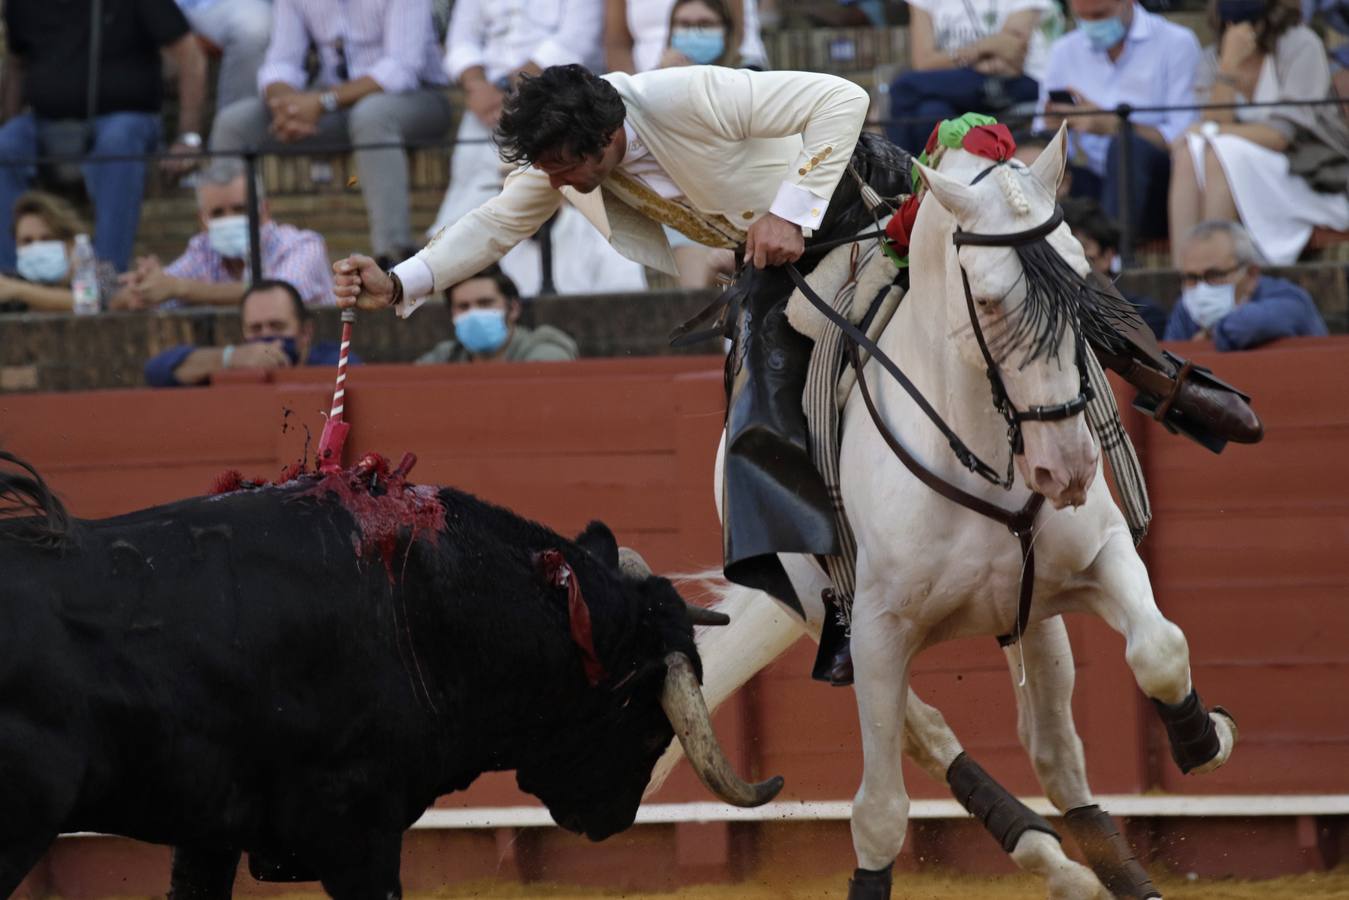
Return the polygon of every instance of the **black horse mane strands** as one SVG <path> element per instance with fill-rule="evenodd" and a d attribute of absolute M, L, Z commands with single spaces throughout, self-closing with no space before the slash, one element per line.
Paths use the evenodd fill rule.
<path fill-rule="evenodd" d="M 42 477 L 29 463 L 6 451 L 0 451 L 0 461 L 23 470 L 24 474 L 7 470 L 0 470 L 0 539 L 25 544 L 45 550 L 61 550 L 72 540 L 72 521 L 64 505 L 51 491 Z"/>
<path fill-rule="evenodd" d="M 1114 352 L 1123 352 L 1123 345 L 1118 328 L 1138 317 L 1132 306 L 1107 280 L 1098 276 L 1082 277 L 1044 238 L 1012 247 L 1021 266 L 1025 287 L 1023 304 L 1008 314 L 1006 327 L 989 347 L 995 358 L 1003 359 L 1019 349 L 1022 353 L 1020 369 L 1039 359 L 1055 359 L 1066 330 L 1071 328 L 1077 337 Z"/>

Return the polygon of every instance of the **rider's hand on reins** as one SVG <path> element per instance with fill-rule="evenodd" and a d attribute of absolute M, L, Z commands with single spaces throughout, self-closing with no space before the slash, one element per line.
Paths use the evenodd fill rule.
<path fill-rule="evenodd" d="M 804 239 L 801 227 L 770 212 L 753 223 L 748 230 L 745 248 L 745 262 L 760 269 L 795 262 L 804 253 Z"/>

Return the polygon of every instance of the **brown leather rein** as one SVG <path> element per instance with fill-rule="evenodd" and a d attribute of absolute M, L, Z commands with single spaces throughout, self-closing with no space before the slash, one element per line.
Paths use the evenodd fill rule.
<path fill-rule="evenodd" d="M 1029 623 L 1035 574 L 1034 523 L 1046 497 L 1034 491 L 1020 510 L 1009 510 L 966 491 L 928 469 L 903 446 L 881 417 L 866 380 L 859 350 L 864 349 L 901 385 L 944 436 L 959 461 L 972 472 L 1008 491 L 1013 483 L 1013 458 L 1022 448 L 1020 423 L 1028 420 L 1053 421 L 1081 414 L 1093 395 L 1082 354 L 1087 351 L 1079 335 L 1077 351 L 1080 376 L 1080 395 L 1067 403 L 1017 410 L 1008 397 L 996 363 L 984 338 L 964 266 L 961 271 L 967 308 L 981 353 L 985 360 L 994 402 L 1008 424 L 1009 460 L 1006 478 L 1002 478 L 964 444 L 893 361 L 864 333 L 817 295 L 794 265 L 787 265 L 788 273 L 807 300 L 849 337 L 848 352 L 866 408 L 876 428 L 893 453 L 917 479 L 944 498 L 1005 526 L 1018 539 L 1022 558 L 1015 629 L 997 638 L 1000 645 L 1005 647 L 1017 642 Z M 952 237 L 956 246 L 1010 247 L 1043 239 L 1063 221 L 1063 211 L 1058 205 L 1047 221 L 1024 231 L 1004 234 L 985 234 L 957 231 Z"/>

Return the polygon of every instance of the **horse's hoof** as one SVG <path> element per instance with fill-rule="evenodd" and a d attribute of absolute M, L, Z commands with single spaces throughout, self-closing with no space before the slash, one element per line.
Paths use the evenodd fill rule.
<path fill-rule="evenodd" d="M 1219 751 L 1213 758 L 1204 764 L 1192 770 L 1196 774 L 1203 774 L 1214 771 L 1226 763 L 1232 754 L 1238 738 L 1238 727 L 1234 717 L 1224 708 L 1216 705 L 1209 713 L 1219 740 Z"/>

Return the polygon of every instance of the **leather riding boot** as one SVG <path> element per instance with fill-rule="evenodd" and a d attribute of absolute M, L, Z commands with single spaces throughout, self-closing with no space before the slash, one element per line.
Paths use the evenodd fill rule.
<path fill-rule="evenodd" d="M 1120 308 L 1129 310 L 1133 314 L 1116 316 L 1111 323 L 1117 339 L 1110 348 L 1092 344 L 1102 365 L 1116 372 L 1142 392 L 1134 405 L 1163 424 L 1169 431 L 1184 434 L 1217 454 L 1228 442 L 1255 443 L 1263 438 L 1263 425 L 1249 405 L 1249 396 L 1219 379 L 1209 371 L 1162 349 L 1151 331 L 1122 296 Z M 1096 287 L 1119 296 L 1114 284 L 1098 275 L 1092 275 Z"/>
<path fill-rule="evenodd" d="M 890 900 L 892 883 L 893 864 L 880 870 L 869 870 L 857 868 L 849 882 L 849 891 L 846 900 Z"/>
<path fill-rule="evenodd" d="M 828 683 L 833 686 L 850 686 L 853 682 L 854 676 L 848 629 L 841 620 L 837 607 L 839 601 L 832 589 L 824 589 L 821 599 L 825 607 L 825 616 L 816 657 L 811 674 L 812 679 Z"/>
<path fill-rule="evenodd" d="M 781 591 L 796 599 L 775 554 L 782 552 L 833 554 L 839 552 L 832 501 L 812 459 L 802 398 L 812 342 L 791 328 L 785 310 L 792 283 L 781 269 L 758 270 L 747 266 L 732 290 L 743 288 L 734 347 L 727 361 L 727 377 L 730 385 L 723 490 L 724 568 L 728 580 L 782 596 Z"/>

